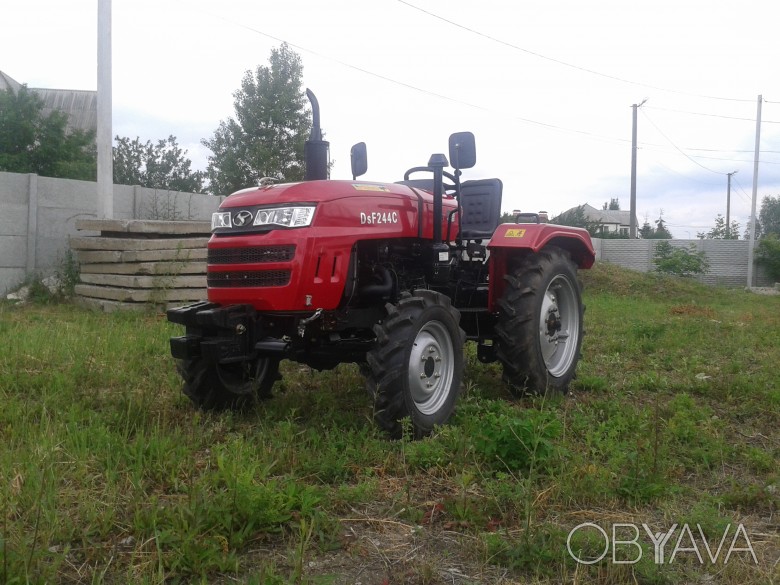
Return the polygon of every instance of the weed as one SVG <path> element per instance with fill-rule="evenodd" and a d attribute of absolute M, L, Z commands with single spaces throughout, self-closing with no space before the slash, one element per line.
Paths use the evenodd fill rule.
<path fill-rule="evenodd" d="M 780 299 L 702 287 L 686 280 L 628 272 L 604 264 L 584 273 L 589 333 L 571 396 L 560 401 L 509 400 L 496 365 L 482 366 L 467 347 L 469 386 L 451 423 L 421 441 L 384 442 L 370 420 L 371 409 L 357 367 L 343 366 L 322 375 L 288 362 L 281 365 L 286 391 L 241 414 L 195 412 L 182 396 L 167 344 L 176 329 L 155 314 L 100 314 L 64 304 L 0 305 L 0 330 L 8 342 L 0 346 L 0 478 L 0 581 L 10 583 L 141 583 L 230 582 L 281 585 L 327 583 L 382 582 L 390 566 L 411 583 L 450 583 L 435 569 L 456 566 L 464 582 L 596 582 L 605 584 L 702 582 L 755 585 L 777 581 L 778 536 L 767 525 L 780 506 L 776 463 L 780 441 L 780 393 L 776 378 L 780 337 Z M 576 524 L 586 523 L 645 522 L 652 526 L 701 525 L 708 539 L 743 521 L 760 560 L 709 568 L 692 561 L 655 566 L 651 547 L 637 565 L 578 565 L 566 551 L 567 534 Z M 578 530 L 571 546 L 593 559 L 603 551 L 604 540 Z"/>
<path fill-rule="evenodd" d="M 497 470 L 521 471 L 542 470 L 553 466 L 557 450 L 555 441 L 562 433 L 562 426 L 552 411 L 531 409 L 516 413 L 510 409 L 505 409 L 499 402 L 485 403 L 488 408 L 479 415 L 479 428 L 473 428 L 472 440 L 475 453 L 482 457 L 487 465 Z"/>
<path fill-rule="evenodd" d="M 76 257 L 72 250 L 68 247 L 59 263 L 56 274 L 59 282 L 61 292 L 64 297 L 69 298 L 73 296 L 75 287 L 80 282 L 80 266 Z"/>

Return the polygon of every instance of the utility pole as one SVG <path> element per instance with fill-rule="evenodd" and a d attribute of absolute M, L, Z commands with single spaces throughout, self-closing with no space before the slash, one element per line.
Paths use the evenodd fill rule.
<path fill-rule="evenodd" d="M 731 235 L 730 228 L 730 202 L 731 180 L 732 176 L 738 172 L 736 170 L 730 173 L 727 173 L 728 180 L 727 185 L 727 198 L 726 221 L 726 234 Z"/>
<path fill-rule="evenodd" d="M 631 172 L 630 214 L 630 225 L 629 235 L 630 239 L 636 239 L 637 235 L 636 208 L 636 175 L 637 153 L 637 114 L 638 108 L 642 106 L 647 100 L 647 98 L 639 104 L 633 104 L 632 147 Z"/>
<path fill-rule="evenodd" d="M 97 131 L 96 135 L 97 157 L 97 217 L 103 219 L 113 219 L 113 169 L 112 136 L 112 53 L 111 30 L 111 0 L 98 0 L 97 95 Z"/>
<path fill-rule="evenodd" d="M 760 136 L 763 95 L 759 95 L 757 106 L 756 132 L 752 192 L 751 216 L 750 225 L 750 236 L 748 252 L 747 281 L 747 288 L 753 287 L 753 272 L 754 250 L 756 231 L 756 221 L 757 191 L 760 149 Z"/>

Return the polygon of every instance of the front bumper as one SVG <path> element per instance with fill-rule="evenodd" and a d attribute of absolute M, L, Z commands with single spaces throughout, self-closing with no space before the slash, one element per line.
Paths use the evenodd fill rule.
<path fill-rule="evenodd" d="M 202 359 L 224 364 L 256 359 L 262 356 L 272 355 L 281 358 L 287 353 L 288 345 L 284 340 L 263 336 L 262 321 L 253 307 L 246 304 L 225 307 L 206 301 L 167 310 L 167 317 L 170 322 L 186 326 L 185 336 L 171 337 L 170 342 L 171 353 L 174 358 L 183 360 Z"/>

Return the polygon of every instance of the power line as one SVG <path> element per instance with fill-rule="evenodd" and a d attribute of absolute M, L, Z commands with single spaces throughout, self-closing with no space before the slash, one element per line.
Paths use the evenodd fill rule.
<path fill-rule="evenodd" d="M 699 112 L 695 112 L 675 109 L 658 107 L 648 106 L 648 108 L 660 111 L 672 112 L 699 116 L 712 117 L 742 121 L 747 121 L 755 123 L 755 118 L 751 118 L 731 116 L 716 114 Z M 780 121 L 762 120 L 762 123 L 773 124 L 780 124 Z"/>
<path fill-rule="evenodd" d="M 749 164 L 755 162 L 751 159 L 737 159 L 733 158 L 698 155 L 685 155 L 689 158 L 723 161 Z M 664 151 L 670 152 L 670 149 L 662 146 L 643 144 L 643 150 L 646 150 L 648 146 L 653 147 L 648 150 Z M 758 164 L 765 165 L 780 165 L 780 161 L 774 161 L 760 160 Z M 690 150 L 692 149 L 681 148 L 676 150 Z"/>
<path fill-rule="evenodd" d="M 651 125 L 674 147 L 677 151 L 688 159 L 695 164 L 706 170 L 715 174 L 724 175 L 727 173 L 718 172 L 703 165 L 690 156 L 686 153 L 680 148 L 652 121 L 647 114 L 643 111 L 642 113 Z"/>
<path fill-rule="evenodd" d="M 212 15 L 226 22 L 281 43 L 285 43 L 294 48 L 370 76 L 434 97 L 462 105 L 494 115 L 507 116 L 521 122 L 563 132 L 575 134 L 610 143 L 624 144 L 629 142 L 628 139 L 606 136 L 587 131 L 569 128 L 520 116 L 504 113 L 419 87 L 375 72 L 329 56 L 281 38 L 243 23 L 232 21 L 218 15 Z M 692 155 L 687 154 L 667 136 L 658 127 L 643 111 L 646 118 L 671 145 L 676 150 L 695 164 L 708 171 L 717 174 L 726 174 L 712 170 L 698 162 L 694 158 L 709 158 L 713 160 L 727 160 L 731 162 L 751 162 L 739 160 Z M 692 148 L 684 150 L 693 150 L 717 152 L 754 152 L 752 151 L 725 151 L 714 149 L 697 149 Z M 423 12 L 428 12 L 402 0 L 397 1 Z M 663 146 L 646 143 L 642 146 L 654 146 L 662 149 Z M 765 164 L 780 164 L 776 162 L 764 161 Z M 468 30 L 472 30 L 455 23 L 450 23 Z M 562 64 L 577 68 L 578 67 L 561 62 Z M 779 151 L 763 151 L 777 154 Z M 434 17 L 447 20 L 430 13 Z M 476 31 L 470 31 L 476 34 L 482 34 Z M 734 100 L 738 101 L 751 101 L 749 100 Z"/>
<path fill-rule="evenodd" d="M 752 203 L 752 197 L 746 193 L 746 192 L 742 186 L 736 178 L 732 179 L 734 180 L 738 188 L 738 192 L 745 198 L 748 203 Z"/>
<path fill-rule="evenodd" d="M 691 177 L 671 168 L 656 160 L 655 164 L 671 173 L 675 174 L 681 177 L 686 180 L 708 186 L 715 186 L 721 184 L 719 183 L 704 181 L 700 179 Z"/>
<path fill-rule="evenodd" d="M 630 80 L 607 74 L 550 57 L 505 41 L 451 20 L 403 0 L 395 0 L 400 3 L 434 18 L 461 29 L 494 42 L 536 57 L 545 60 L 567 67 L 611 80 L 664 92 L 716 100 L 739 102 L 752 102 L 755 100 L 749 99 L 724 97 L 699 94 L 664 88 Z"/>
<path fill-rule="evenodd" d="M 608 142 L 617 143 L 626 143 L 627 139 L 605 136 L 583 130 L 573 129 L 498 111 L 425 89 L 369 70 L 323 54 L 303 46 L 288 41 L 243 23 L 232 21 L 218 15 L 213 15 L 221 20 L 281 43 L 285 43 L 298 50 L 338 64 L 342 66 L 403 87 L 428 95 L 465 106 L 491 114 L 504 117 L 508 116 L 518 121 L 554 130 L 581 135 Z"/>
<path fill-rule="evenodd" d="M 713 152 L 722 152 L 745 153 L 754 153 L 754 150 L 740 149 L 721 149 L 701 148 L 697 148 L 687 147 L 683 149 L 690 151 Z M 780 151 L 774 150 L 761 150 L 762 153 L 771 153 L 775 154 L 780 153 Z"/>

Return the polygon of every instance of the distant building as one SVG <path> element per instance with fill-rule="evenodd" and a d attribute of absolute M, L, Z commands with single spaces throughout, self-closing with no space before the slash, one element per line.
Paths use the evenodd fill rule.
<path fill-rule="evenodd" d="M 88 131 L 97 131 L 97 91 L 36 88 L 29 88 L 29 90 L 39 95 L 43 102 L 42 115 L 46 116 L 56 110 L 68 115 L 67 130 L 70 131 L 76 129 Z M 10 90 L 14 93 L 18 92 L 22 85 L 4 72 L 0 70 L 0 91 Z"/>
<path fill-rule="evenodd" d="M 602 233 L 619 234 L 627 237 L 630 232 L 630 211 L 626 210 L 610 210 L 598 209 L 586 203 L 582 206 L 585 218 L 589 223 L 598 224 L 598 230 Z M 574 212 L 577 208 L 572 208 L 563 213 Z M 637 221 L 637 233 L 640 227 Z"/>

